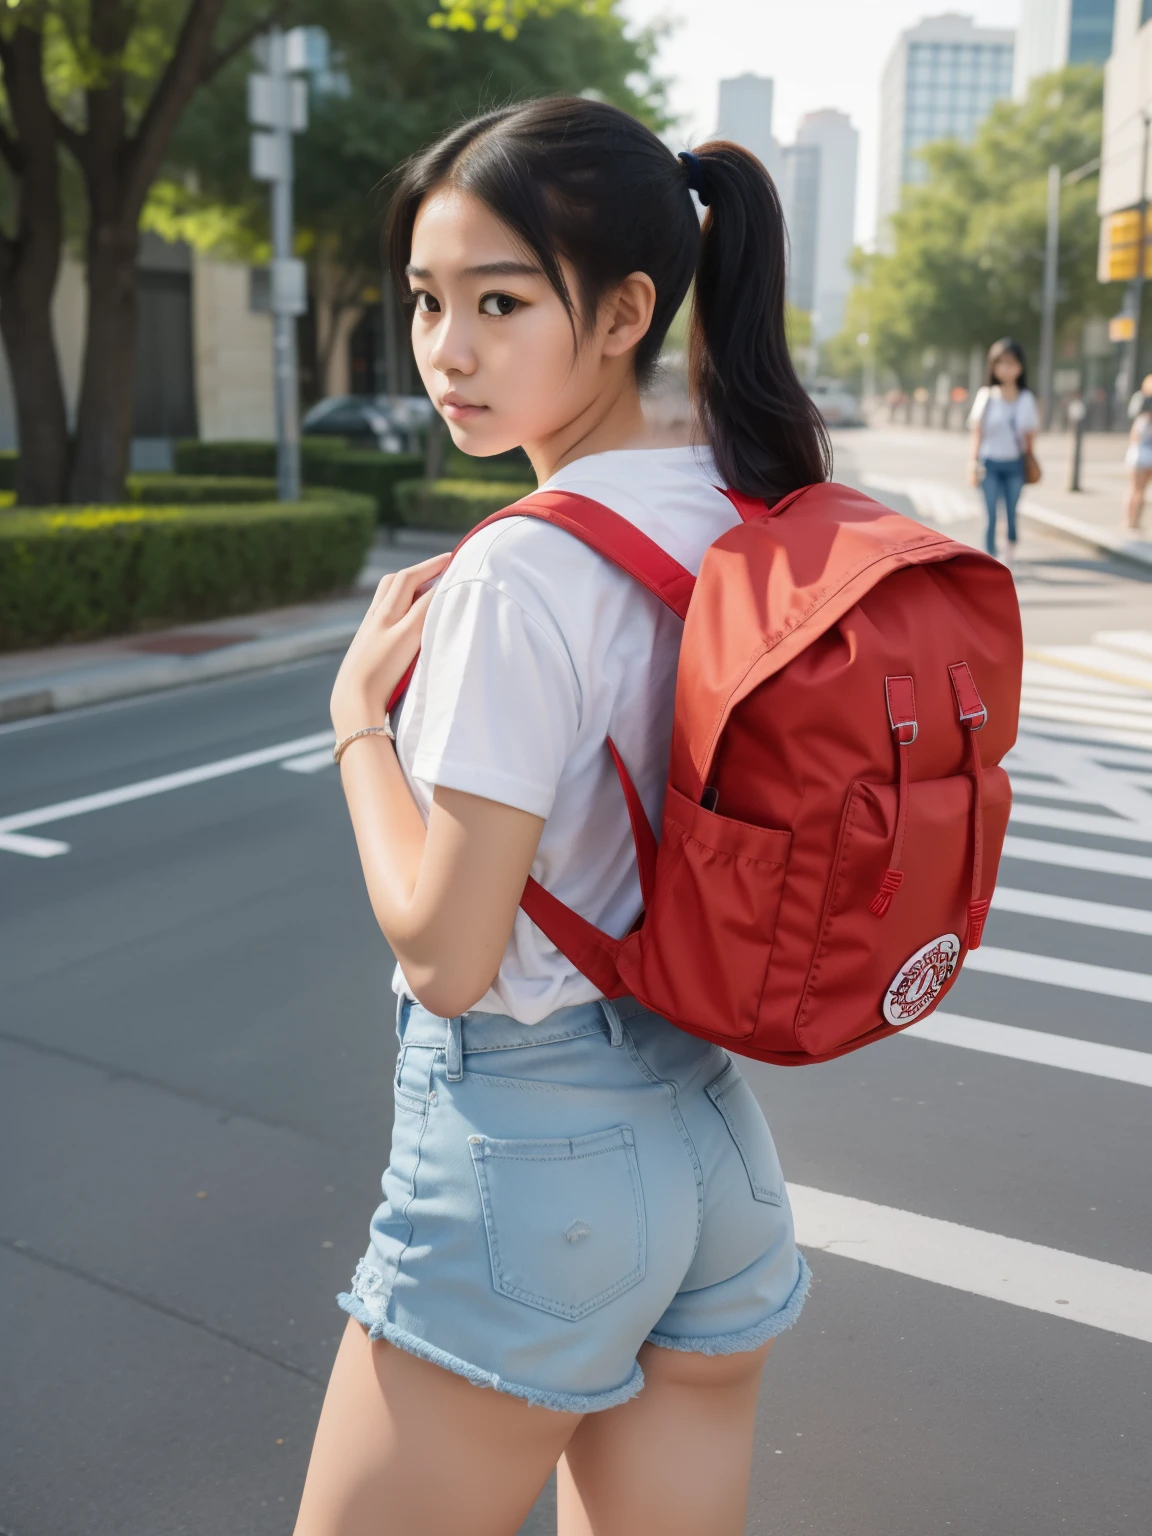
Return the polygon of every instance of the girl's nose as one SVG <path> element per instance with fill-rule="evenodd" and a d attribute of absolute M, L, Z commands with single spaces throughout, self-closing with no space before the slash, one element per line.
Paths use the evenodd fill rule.
<path fill-rule="evenodd" d="M 436 329 L 428 355 L 431 366 L 437 371 L 445 374 L 454 373 L 469 375 L 475 371 L 476 361 L 467 324 L 454 317 L 449 312 L 444 314 Z"/>

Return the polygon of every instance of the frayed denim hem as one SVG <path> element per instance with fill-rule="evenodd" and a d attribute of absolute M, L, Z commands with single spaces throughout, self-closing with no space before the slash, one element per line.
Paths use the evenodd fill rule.
<path fill-rule="evenodd" d="M 461 1360 L 374 1314 L 356 1293 L 343 1293 L 337 1296 L 337 1305 L 367 1328 L 370 1339 L 383 1339 L 413 1355 L 461 1376 L 475 1386 L 491 1388 L 522 1399 L 533 1405 L 557 1411 L 587 1414 L 616 1407 L 636 1396 L 644 1387 L 644 1375 L 639 1365 L 635 1364 L 629 1378 L 621 1387 L 604 1392 L 591 1394 L 549 1392 L 506 1381 L 496 1374 Z"/>
<path fill-rule="evenodd" d="M 799 1275 L 790 1297 L 783 1307 L 759 1324 L 735 1333 L 705 1337 L 676 1337 L 653 1332 L 647 1336 L 647 1341 L 660 1347 L 686 1352 L 700 1353 L 709 1356 L 719 1356 L 755 1350 L 793 1325 L 799 1316 L 807 1299 L 812 1277 L 808 1264 L 802 1254 L 798 1254 L 799 1264 Z"/>

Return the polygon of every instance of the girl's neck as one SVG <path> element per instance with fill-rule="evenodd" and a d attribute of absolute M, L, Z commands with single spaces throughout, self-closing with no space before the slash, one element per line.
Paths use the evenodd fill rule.
<path fill-rule="evenodd" d="M 639 391 L 634 375 L 620 381 L 617 387 L 603 391 L 575 418 L 543 442 L 523 444 L 540 484 L 551 478 L 558 470 L 585 456 L 621 449 L 643 449 L 657 445 L 643 412 Z"/>
<path fill-rule="evenodd" d="M 1008 382 L 998 381 L 997 386 L 1003 399 L 1008 402 L 1014 401 L 1018 396 L 1020 392 L 1019 386 L 1017 381 Z"/>

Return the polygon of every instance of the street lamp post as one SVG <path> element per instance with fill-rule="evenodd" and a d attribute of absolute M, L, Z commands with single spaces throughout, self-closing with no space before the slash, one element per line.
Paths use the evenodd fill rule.
<path fill-rule="evenodd" d="M 257 129 L 250 142 L 252 176 L 271 185 L 271 227 L 273 256 L 270 268 L 270 303 L 273 319 L 274 388 L 276 413 L 278 498 L 283 501 L 298 501 L 301 488 L 298 367 L 295 319 L 307 309 L 306 274 L 304 263 L 293 257 L 293 134 L 307 127 L 307 83 L 292 74 L 307 67 L 302 28 L 289 33 L 273 26 L 261 44 L 267 72 L 248 76 L 248 116 Z"/>

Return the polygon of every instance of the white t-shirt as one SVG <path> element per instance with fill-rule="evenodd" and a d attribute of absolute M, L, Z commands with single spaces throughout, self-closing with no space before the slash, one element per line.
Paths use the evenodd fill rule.
<path fill-rule="evenodd" d="M 618 938 L 628 931 L 643 906 L 627 809 L 605 739 L 611 735 L 636 785 L 652 824 L 658 832 L 668 768 L 681 621 L 646 589 L 569 533 L 525 516 L 503 520 L 468 540 L 443 577 L 428 610 L 420 658 L 397 725 L 397 751 L 411 789 L 426 819 L 435 785 L 469 792 L 546 818 L 532 874 L 547 890 L 594 924 Z M 740 519 L 717 485 L 718 475 L 708 450 L 685 448 L 616 451 L 587 456 L 558 471 L 545 488 L 571 490 L 604 504 L 634 524 L 695 574 L 707 547 Z M 521 910 L 494 985 L 475 1007 L 534 1025 L 556 1009 L 601 996 Z M 397 967 L 395 991 L 410 991 Z"/>
<path fill-rule="evenodd" d="M 1022 390 L 1013 402 L 1004 402 L 999 386 L 984 386 L 978 391 L 968 418 L 968 428 L 981 427 L 981 438 L 978 456 L 979 460 L 1017 460 L 1023 456 L 1025 435 L 1039 430 L 1039 421 L 1035 398 L 1030 390 Z"/>

